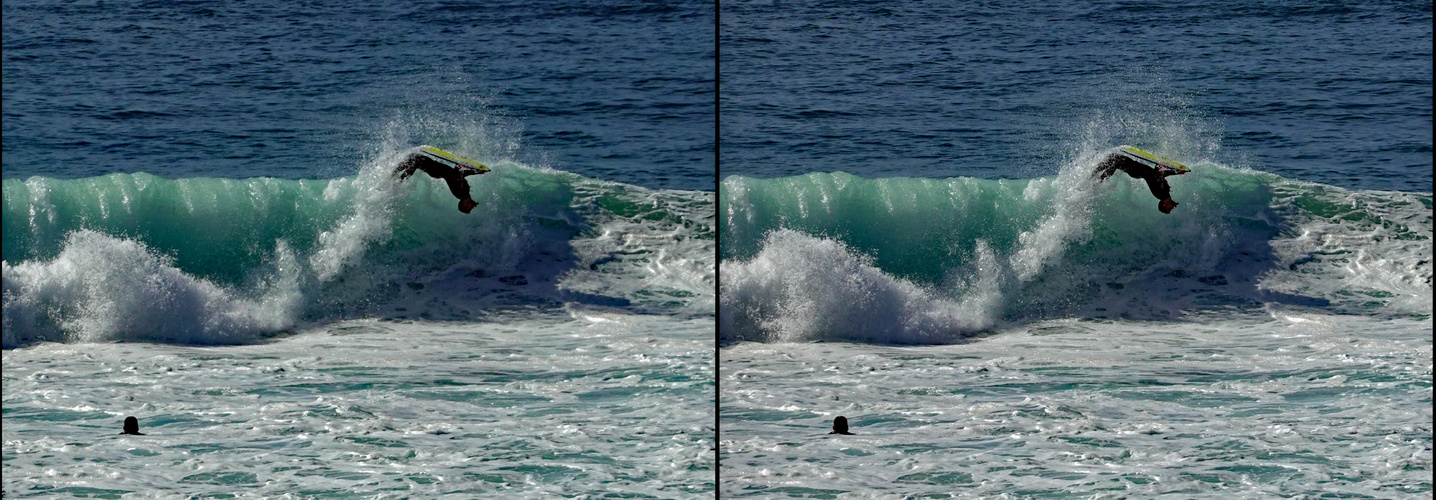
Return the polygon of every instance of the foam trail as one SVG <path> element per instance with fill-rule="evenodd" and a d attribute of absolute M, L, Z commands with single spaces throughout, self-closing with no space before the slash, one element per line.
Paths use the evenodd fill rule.
<path fill-rule="evenodd" d="M 565 274 L 562 285 L 564 291 L 626 297 L 650 296 L 661 300 L 686 302 L 688 311 L 711 316 L 714 306 L 715 261 L 713 223 L 714 214 L 711 194 L 698 192 L 656 192 L 641 188 L 607 183 L 594 183 L 577 188 L 578 205 L 591 207 L 606 206 L 605 213 L 595 213 L 590 219 L 595 225 L 588 233 L 572 240 L 573 251 L 578 261 L 587 264 Z M 617 275 L 631 276 L 635 279 L 614 279 Z"/>

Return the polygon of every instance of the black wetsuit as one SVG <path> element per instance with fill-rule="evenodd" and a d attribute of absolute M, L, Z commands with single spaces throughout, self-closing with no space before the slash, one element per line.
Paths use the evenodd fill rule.
<path fill-rule="evenodd" d="M 1100 180 L 1104 180 L 1120 169 L 1131 177 L 1145 180 L 1152 194 L 1159 200 L 1165 200 L 1170 199 L 1170 187 L 1165 179 L 1166 175 L 1172 175 L 1177 172 L 1164 173 L 1155 168 L 1146 165 L 1121 154 L 1112 154 L 1099 165 L 1094 173 Z"/>
<path fill-rule="evenodd" d="M 421 154 L 413 154 L 400 163 L 396 170 L 400 175 L 400 180 L 406 179 L 417 170 L 422 171 L 432 177 L 444 180 L 454 196 L 460 200 L 470 199 L 470 186 L 463 177 L 480 173 L 476 171 L 462 171 Z"/>

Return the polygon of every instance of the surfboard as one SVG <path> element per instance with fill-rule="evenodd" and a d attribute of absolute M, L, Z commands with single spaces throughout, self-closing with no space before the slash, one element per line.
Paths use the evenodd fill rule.
<path fill-rule="evenodd" d="M 417 148 L 419 152 L 431 158 L 458 168 L 475 170 L 479 173 L 485 173 L 490 171 L 489 168 L 475 161 L 429 145 L 422 145 Z"/>
<path fill-rule="evenodd" d="M 1118 152 L 1132 159 L 1151 167 L 1161 170 L 1174 170 L 1178 173 L 1186 173 L 1191 171 L 1190 168 L 1178 162 L 1132 146 L 1126 145 L 1118 147 Z"/>

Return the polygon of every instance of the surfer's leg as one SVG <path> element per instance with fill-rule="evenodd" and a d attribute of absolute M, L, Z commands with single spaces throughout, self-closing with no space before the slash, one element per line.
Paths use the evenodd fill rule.
<path fill-rule="evenodd" d="M 444 164 L 429 158 L 420 154 L 412 154 L 401 162 L 399 166 L 396 170 L 400 175 L 401 180 L 405 179 L 411 175 L 417 170 L 422 171 L 433 178 L 446 179 L 455 173 L 455 169 Z"/>
<path fill-rule="evenodd" d="M 420 155 L 411 155 L 400 162 L 395 171 L 401 181 L 405 180 L 412 175 L 419 166 L 419 164 L 415 159 Z"/>
<path fill-rule="evenodd" d="M 1104 181 L 1114 173 L 1118 167 L 1120 155 L 1114 154 L 1104 159 L 1093 172 L 1093 175 L 1097 177 L 1098 181 Z"/>

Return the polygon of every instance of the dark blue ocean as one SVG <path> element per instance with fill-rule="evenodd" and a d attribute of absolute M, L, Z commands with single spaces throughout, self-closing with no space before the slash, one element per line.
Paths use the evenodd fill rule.
<path fill-rule="evenodd" d="M 521 498 L 610 495 L 708 499 L 716 488 L 713 415 L 716 235 L 714 220 L 714 13 L 711 3 L 680 0 L 623 5 L 606 2 L 5 1 L 3 5 L 3 235 L 4 497 Z M 493 167 L 488 174 L 467 178 L 478 208 L 461 214 L 444 183 L 419 175 L 399 183 L 391 174 L 405 153 L 422 143 L 437 146 Z M 125 416 L 136 416 L 146 436 L 117 436 Z"/>
<path fill-rule="evenodd" d="M 345 6 L 298 2 L 18 1 L 4 3 L 4 179 L 21 179 L 34 175 L 74 178 L 117 172 L 146 172 L 168 178 L 195 176 L 239 178 L 265 176 L 294 179 L 351 173 L 362 152 L 397 119 L 417 130 L 423 121 L 473 120 L 489 123 L 493 153 L 590 177 L 656 188 L 713 190 L 713 4 L 680 0 L 617 6 L 608 2 L 367 2 Z"/>
<path fill-rule="evenodd" d="M 719 187 L 720 491 L 728 498 L 1430 498 L 1432 491 L 1432 2 L 812 2 L 773 0 L 723 2 L 720 14 L 720 183 Z M 1163 215 L 1144 183 L 1121 174 L 1099 183 L 1090 174 L 1103 158 L 1126 143 L 1191 165 L 1192 173 L 1168 178 L 1176 209 Z M 854 436 L 826 434 L 836 416 L 846 416 Z"/>
<path fill-rule="evenodd" d="M 843 171 L 870 178 L 887 176 L 1027 178 L 1055 173 L 1068 145 L 1094 122 L 1121 128 L 1118 135 L 1129 139 L 1141 131 L 1121 121 L 1161 119 L 1213 144 L 1207 159 L 1250 167 L 1286 177 L 1351 188 L 1430 192 L 1432 188 L 1432 3 L 1424 1 L 1378 3 L 1275 1 L 1211 2 L 793 2 L 776 0 L 724 3 L 721 15 L 722 176 L 778 177 L 817 171 Z"/>

